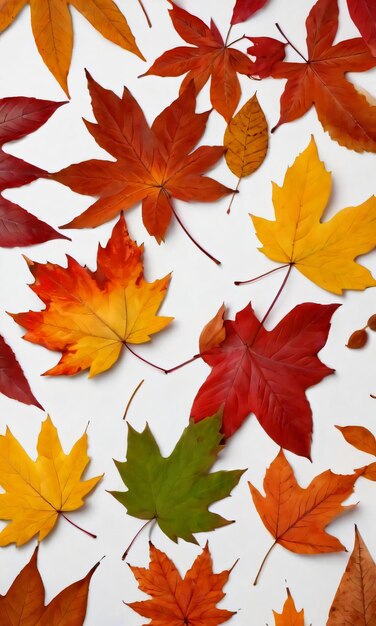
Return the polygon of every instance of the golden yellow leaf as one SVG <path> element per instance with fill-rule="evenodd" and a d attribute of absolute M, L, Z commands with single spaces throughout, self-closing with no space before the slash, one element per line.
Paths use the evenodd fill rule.
<path fill-rule="evenodd" d="M 276 613 L 278 612 L 273 611 L 275 622 L 275 626 L 304 626 L 304 610 L 297 612 L 294 601 L 288 588 L 287 589 L 287 598 L 284 604 L 283 609 L 281 614 Z"/>
<path fill-rule="evenodd" d="M 63 268 L 52 263 L 42 264 L 28 262 L 35 279 L 32 289 L 46 305 L 45 309 L 39 312 L 30 311 L 11 315 L 15 320 L 27 329 L 24 339 L 44 346 L 51 350 L 60 350 L 63 354 L 58 364 L 45 373 L 51 375 L 71 375 L 90 368 L 90 378 L 110 368 L 118 359 L 123 347 L 129 344 L 138 344 L 150 341 L 151 335 L 165 328 L 174 318 L 158 316 L 157 312 L 163 302 L 171 275 L 150 283 L 144 281 L 142 260 L 143 246 L 139 247 L 129 236 L 123 215 L 121 216 L 106 247 L 98 250 L 97 271 L 93 272 L 80 265 L 72 258 L 68 258 L 68 268 Z"/>
<path fill-rule="evenodd" d="M 81 478 L 90 459 L 87 454 L 87 437 L 86 433 L 77 441 L 68 454 L 64 453 L 56 430 L 49 416 L 42 425 L 37 445 L 38 457 L 33 461 L 7 427 L 6 435 L 0 435 L 0 484 L 6 493 L 0 494 L 0 519 L 10 521 L 0 534 L 0 547 L 15 543 L 19 546 L 24 544 L 37 535 L 40 542 L 51 532 L 60 514 L 78 509 L 84 505 L 84 499 L 102 478 L 102 475 L 82 482 Z"/>
<path fill-rule="evenodd" d="M 239 179 L 248 176 L 258 169 L 265 158 L 268 147 L 268 129 L 266 119 L 263 111 L 258 101 L 256 94 L 254 95 L 231 120 L 228 125 L 224 137 L 224 145 L 226 149 L 225 157 L 228 167 Z"/>
<path fill-rule="evenodd" d="M 356 257 L 372 250 L 376 245 L 376 199 L 374 195 L 359 206 L 346 208 L 337 213 L 333 218 L 325 222 L 320 221 L 329 200 L 331 189 L 331 176 L 319 159 L 315 141 L 313 137 L 306 150 L 297 157 L 294 163 L 287 171 L 282 188 L 273 183 L 273 199 L 276 219 L 273 221 L 251 215 L 259 239 L 263 245 L 261 251 L 272 260 L 293 265 L 306 277 L 321 287 L 339 295 L 346 289 L 362 290 L 376 284 L 371 272 L 355 261 Z"/>

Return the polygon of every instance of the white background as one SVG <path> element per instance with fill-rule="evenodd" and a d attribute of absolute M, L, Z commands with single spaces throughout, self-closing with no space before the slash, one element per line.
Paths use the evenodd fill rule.
<path fill-rule="evenodd" d="M 65 263 L 65 253 L 94 269 L 98 241 L 106 243 L 114 223 L 108 223 L 94 230 L 70 231 L 72 241 L 52 241 L 32 248 L 0 250 L 1 332 L 16 352 L 38 399 L 52 416 L 66 451 L 82 433 L 89 419 L 90 476 L 105 472 L 105 478 L 83 508 L 70 516 L 74 521 L 99 535 L 95 542 L 62 520 L 40 547 L 39 562 L 49 601 L 65 586 L 82 577 L 100 557 L 107 555 L 92 579 L 86 625 L 91 626 L 138 626 L 146 622 L 122 603 L 144 598 L 121 554 L 141 524 L 105 491 L 123 487 L 111 458 L 124 459 L 126 447 L 126 424 L 121 420 L 127 399 L 142 377 L 146 379 L 129 412 L 129 421 L 140 431 L 148 420 L 164 454 L 169 454 L 187 423 L 192 400 L 210 370 L 203 362 L 196 362 L 168 377 L 149 368 L 127 353 L 111 371 L 90 381 L 85 374 L 74 377 L 43 378 L 39 375 L 57 362 L 59 355 L 21 340 L 22 330 L 5 313 L 41 309 L 41 305 L 26 284 L 32 281 L 21 253 L 41 262 Z M 360 155 L 335 144 L 322 129 L 313 110 L 294 124 L 282 126 L 270 139 L 270 149 L 262 168 L 242 182 L 230 216 L 226 214 L 228 200 L 199 205 L 176 202 L 178 212 L 196 238 L 223 262 L 220 269 L 196 250 L 176 223 L 171 224 L 165 245 L 158 246 L 143 228 L 139 206 L 126 215 L 131 236 L 145 244 L 146 278 L 151 281 L 173 270 L 173 279 L 161 312 L 177 318 L 170 328 L 137 350 L 149 359 L 168 368 L 197 353 L 199 332 L 224 300 L 232 316 L 250 300 L 260 318 L 269 306 L 283 278 L 281 272 L 250 286 L 234 287 L 233 280 L 250 278 L 275 266 L 259 252 L 248 212 L 272 218 L 271 179 L 281 184 L 286 168 L 307 145 L 313 132 L 322 158 L 333 175 L 333 193 L 326 217 L 345 207 L 361 203 L 375 191 L 375 157 L 371 154 Z M 237 523 L 198 538 L 201 546 L 209 539 L 216 572 L 227 568 L 240 558 L 228 584 L 222 606 L 239 613 L 229 622 L 235 626 L 273 625 L 272 609 L 281 610 L 287 582 L 299 609 L 305 607 L 307 625 L 323 626 L 348 556 L 345 552 L 326 556 L 297 556 L 277 546 L 269 559 L 256 589 L 251 583 L 271 540 L 250 500 L 247 479 L 261 489 L 264 472 L 279 450 L 252 415 L 229 443 L 215 468 L 249 468 L 231 497 L 212 508 Z M 183 43 L 172 27 L 164 0 L 144 0 L 154 26 L 149 30 L 136 0 L 118 0 L 148 63 L 106 41 L 73 9 L 75 44 L 69 84 L 72 101 L 60 109 L 41 130 L 7 148 L 10 152 L 52 171 L 87 158 L 107 157 L 86 131 L 80 117 L 93 119 L 83 70 L 85 66 L 102 85 L 120 94 L 125 83 L 142 105 L 149 122 L 176 97 L 181 79 L 150 77 L 136 79 L 164 51 Z M 313 462 L 287 454 L 302 486 L 326 468 L 343 474 L 372 460 L 369 456 L 350 448 L 333 424 L 361 424 L 375 431 L 376 402 L 368 396 L 376 391 L 376 335 L 365 349 L 355 353 L 344 347 L 350 333 L 363 325 L 376 308 L 374 292 L 349 293 L 341 299 L 323 291 L 295 272 L 266 325 L 271 329 L 295 304 L 306 301 L 343 304 L 335 315 L 328 343 L 319 355 L 326 364 L 337 369 L 336 374 L 308 391 L 314 417 Z M 21 95 L 65 101 L 65 96 L 39 57 L 31 33 L 29 7 L 0 38 L 0 96 Z M 93 202 L 54 182 L 40 181 L 4 194 L 55 227 L 72 219 Z M 233 40 L 242 34 L 278 36 L 274 24 L 277 20 L 298 48 L 305 52 L 305 18 L 313 3 L 309 0 L 270 0 L 269 5 L 247 23 L 233 27 Z M 375 485 L 360 478 L 350 502 L 359 502 L 359 507 L 328 527 L 351 552 L 355 521 L 372 552 L 376 556 L 374 517 L 376 510 Z M 0 433 L 8 425 L 30 455 L 34 456 L 43 413 L 0 396 Z M 258 84 L 242 76 L 242 104 L 256 91 L 271 127 L 277 122 L 284 81 L 265 80 Z M 182 0 L 181 5 L 208 22 L 212 16 L 225 37 L 233 7 L 233 0 Z M 0 593 L 5 592 L 34 549 L 34 541 L 21 549 L 10 546 L 0 550 Z M 199 553 L 199 548 L 181 541 L 176 546 L 155 527 L 151 537 L 156 546 L 166 551 L 183 574 Z M 213 111 L 203 143 L 221 144 L 226 122 Z M 148 538 L 145 532 L 128 555 L 131 564 L 148 565 Z M 349 19 L 344 0 L 340 0 L 341 22 L 338 40 L 358 34 Z M 349 77 L 360 87 L 376 94 L 375 71 Z M 212 175 L 231 187 L 237 183 L 223 161 Z M 210 108 L 207 86 L 199 97 L 198 110 Z M 373 253 L 363 260 L 370 269 L 376 270 L 376 258 Z M 288 58 L 298 60 L 291 49 Z"/>

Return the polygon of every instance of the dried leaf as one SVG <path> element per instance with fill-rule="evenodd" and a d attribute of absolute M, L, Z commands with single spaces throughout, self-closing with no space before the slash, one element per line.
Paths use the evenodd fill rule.
<path fill-rule="evenodd" d="M 367 453 L 376 456 L 376 439 L 374 435 L 366 428 L 361 426 L 340 426 L 336 425 L 335 427 L 341 432 L 344 438 L 349 444 L 353 446 L 359 450 Z"/>
<path fill-rule="evenodd" d="M 376 61 L 364 41 L 360 38 L 349 39 L 333 45 L 338 27 L 338 0 L 318 0 L 312 8 L 306 21 L 308 58 L 303 57 L 303 62 L 277 62 L 272 69 L 272 77 L 277 78 L 286 78 L 287 82 L 281 100 L 281 113 L 276 128 L 282 124 L 298 119 L 315 106 L 319 120 L 332 139 L 352 150 L 376 152 L 376 106 L 372 106 L 363 95 L 346 78 L 346 72 L 363 72 L 376 66 Z"/>
<path fill-rule="evenodd" d="M 316 554 L 336 552 L 346 550 L 337 538 L 325 531 L 327 525 L 347 510 L 353 509 L 356 505 L 345 506 L 341 505 L 353 492 L 355 482 L 363 473 L 363 468 L 357 470 L 351 475 L 338 475 L 328 470 L 315 477 L 307 488 L 303 488 L 297 483 L 293 470 L 281 450 L 266 472 L 264 480 L 265 497 L 250 483 L 248 483 L 254 503 L 263 523 L 273 537 L 274 541 L 266 556 L 270 553 L 276 544 L 280 545 L 294 553 L 303 554 Z M 265 557 L 256 579 L 255 584 L 265 561 Z"/>
<path fill-rule="evenodd" d="M 226 149 L 225 158 L 229 168 L 239 179 L 248 176 L 258 169 L 265 159 L 268 147 L 268 131 L 266 119 L 263 111 L 258 101 L 256 94 L 246 103 L 229 123 L 225 132 L 224 139 L 224 146 Z"/>
<path fill-rule="evenodd" d="M 83 506 L 85 497 L 90 493 L 101 479 L 102 475 L 82 482 L 81 477 L 90 460 L 87 454 L 87 437 L 86 433 L 77 441 L 68 455 L 63 452 L 56 428 L 49 417 L 42 424 L 37 446 L 38 456 L 35 461 L 30 458 L 21 445 L 14 437 L 8 428 L 5 435 L 0 435 L 0 484 L 6 493 L 0 494 L 0 519 L 10 522 L 0 533 L 0 546 L 5 546 L 11 543 L 21 546 L 37 535 L 41 542 L 53 529 L 60 515 L 77 509 Z"/>
<path fill-rule="evenodd" d="M 376 566 L 356 526 L 355 529 L 355 544 L 344 574 L 342 578 L 329 613 L 327 626 L 344 626 L 348 624 L 350 626 L 373 626 L 376 622 Z"/>
<path fill-rule="evenodd" d="M 52 263 L 42 264 L 29 262 L 29 268 L 35 279 L 31 288 L 46 305 L 43 311 L 12 314 L 13 318 L 28 331 L 23 338 L 52 350 L 62 351 L 62 356 L 58 364 L 47 371 L 48 375 L 72 375 L 90 368 L 90 378 L 105 371 L 117 361 L 124 346 L 149 342 L 152 335 L 160 331 L 170 324 L 173 318 L 158 316 L 157 312 L 164 300 L 169 283 L 170 275 L 150 283 L 144 280 L 142 258 L 143 246 L 139 247 L 129 236 L 124 218 L 121 215 L 105 248 L 98 247 L 97 270 L 92 272 L 69 257 L 67 269 Z"/>
<path fill-rule="evenodd" d="M 181 95 L 187 86 L 193 80 L 198 94 L 211 76 L 210 97 L 213 108 L 229 123 L 240 101 L 241 89 L 237 74 L 252 75 L 254 64 L 244 53 L 227 46 L 212 19 L 209 27 L 199 18 L 180 8 L 173 1 L 169 0 L 173 8 L 169 12 L 174 27 L 177 32 L 190 46 L 181 46 L 168 51 L 161 55 L 146 72 L 143 76 L 151 75 L 162 76 L 179 76 L 187 73 L 180 88 Z M 267 0 L 247 0 L 255 4 L 265 3 Z M 244 0 L 239 0 L 239 8 L 244 4 Z M 233 13 L 237 12 L 240 18 L 240 12 L 235 9 Z"/>
<path fill-rule="evenodd" d="M 205 352 L 202 358 L 213 369 L 198 392 L 192 406 L 191 416 L 196 422 L 218 411 L 223 415 L 222 430 L 226 437 L 231 436 L 242 424 L 248 415 L 253 412 L 269 436 L 281 446 L 303 456 L 310 457 L 312 430 L 312 415 L 310 406 L 305 394 L 306 389 L 319 382 L 334 371 L 323 364 L 316 355 L 326 343 L 330 325 L 330 320 L 338 305 L 323 305 L 307 303 L 297 306 L 285 316 L 273 330 L 267 331 L 255 315 L 250 304 L 238 313 L 234 321 L 226 320 L 224 324 L 226 337 L 222 343 Z"/>
<path fill-rule="evenodd" d="M 43 410 L 43 408 L 33 394 L 23 371 L 13 351 L 1 335 L 0 338 L 0 392 L 8 397 L 28 405 L 33 405 Z"/>
<path fill-rule="evenodd" d="M 150 626 L 184 626 L 188 624 L 192 626 L 217 626 L 229 620 L 236 613 L 215 606 L 225 597 L 223 586 L 227 583 L 231 570 L 224 571 L 219 574 L 214 574 L 210 552 L 207 544 L 190 569 L 182 579 L 176 567 L 166 554 L 150 544 L 150 562 L 149 569 L 129 566 L 138 582 L 140 590 L 152 596 L 152 599 L 127 604 L 138 614 L 151 620 Z"/>
<path fill-rule="evenodd" d="M 67 80 L 71 61 L 73 45 L 73 26 L 69 6 L 70 4 L 86 18 L 97 31 L 112 42 L 144 59 L 138 48 L 132 33 L 125 18 L 113 0 L 2 0 L 0 18 L 0 32 L 4 31 L 15 19 L 25 5 L 30 2 L 31 22 L 34 38 L 40 54 L 44 62 L 67 95 L 69 95 Z"/>
<path fill-rule="evenodd" d="M 200 335 L 199 342 L 199 347 L 200 353 L 204 353 L 223 342 L 226 336 L 224 324 L 225 307 L 223 303 L 222 305 L 213 319 L 208 322 L 203 329 Z"/>
<path fill-rule="evenodd" d="M 63 103 L 54 102 L 23 97 L 0 98 L 0 193 L 8 188 L 14 188 L 22 186 L 47 175 L 47 172 L 5 152 L 2 148 L 4 144 L 21 138 L 34 132 L 44 124 Z M 26 246 L 41 243 L 53 239 L 67 239 L 64 235 L 60 234 L 47 224 L 14 203 L 0 195 L 0 247 Z M 2 21 L 1 12 L 5 10 L 2 4 L 0 11 L 0 26 Z"/>
<path fill-rule="evenodd" d="M 366 344 L 368 340 L 368 336 L 367 332 L 365 328 L 354 331 L 352 334 L 351 334 L 346 345 L 346 347 L 350 348 L 351 349 L 359 349 L 363 348 Z"/>
<path fill-rule="evenodd" d="M 339 212 L 331 219 L 325 222 L 320 221 L 330 196 L 331 188 L 331 176 L 319 159 L 316 145 L 313 136 L 310 144 L 296 159 L 294 163 L 287 171 L 282 188 L 273 183 L 273 201 L 275 209 L 275 221 L 251 215 L 258 237 L 263 245 L 260 250 L 272 260 L 292 265 L 310 280 L 319 286 L 336 294 L 340 294 L 346 289 L 363 290 L 376 284 L 371 272 L 355 261 L 356 257 L 365 254 L 376 247 L 376 199 L 374 195 L 359 206 L 346 208 Z"/>
<path fill-rule="evenodd" d="M 45 589 L 37 565 L 38 546 L 34 552 L 28 564 L 23 568 L 14 581 L 5 596 L 0 596 L 0 626 L 82 626 L 85 619 L 90 581 L 99 564 L 95 565 L 82 580 L 77 581 L 64 589 L 46 606 L 44 605 Z"/>
<path fill-rule="evenodd" d="M 273 611 L 275 622 L 275 626 L 304 626 L 304 610 L 297 612 L 294 601 L 292 597 L 289 589 L 287 587 L 287 598 L 284 604 L 283 610 L 281 614 L 279 614 Z"/>
<path fill-rule="evenodd" d="M 273 38 L 267 37 L 246 37 L 254 44 L 246 50 L 248 54 L 256 58 L 254 65 L 253 74 L 258 76 L 261 78 L 265 78 L 271 76 L 272 70 L 276 63 L 282 61 L 285 57 L 285 50 L 286 44 Z"/>

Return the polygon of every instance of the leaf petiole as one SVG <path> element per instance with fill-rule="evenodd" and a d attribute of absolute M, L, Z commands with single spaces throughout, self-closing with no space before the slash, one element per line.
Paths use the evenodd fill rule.
<path fill-rule="evenodd" d="M 202 252 L 215 263 L 218 265 L 221 265 L 221 262 L 203 248 L 193 237 L 189 232 L 181 220 L 172 204 L 171 203 L 171 208 L 174 215 L 177 221 L 185 233 L 198 249 Z"/>
<path fill-rule="evenodd" d="M 249 284 L 254 282 L 262 278 L 280 270 L 290 265 L 290 263 L 288 263 L 277 267 L 258 276 L 248 280 L 244 281 L 234 281 L 234 284 L 237 286 L 245 284 Z"/>
<path fill-rule="evenodd" d="M 277 22 L 275 25 L 278 30 L 282 36 L 283 36 L 287 43 L 304 61 L 305 63 L 309 63 L 308 59 L 298 50 L 286 36 L 281 28 Z"/>
<path fill-rule="evenodd" d="M 122 560 L 124 561 L 126 559 L 129 552 L 135 542 L 144 529 L 151 523 L 156 521 L 156 517 L 150 518 L 152 519 L 147 520 L 137 532 L 124 552 L 122 556 Z"/>
<path fill-rule="evenodd" d="M 86 530 L 78 525 L 66 516 L 62 511 L 58 511 L 59 514 L 68 522 L 73 526 L 82 532 L 86 534 L 95 539 L 97 538 L 97 535 L 94 534 Z"/>
<path fill-rule="evenodd" d="M 276 540 L 271 546 L 265 555 L 262 561 L 252 586 L 256 586 L 262 570 L 265 563 L 268 557 L 275 546 L 277 542 Z"/>
<path fill-rule="evenodd" d="M 202 356 L 201 352 L 197 354 L 183 362 L 171 368 L 167 369 L 157 365 L 149 361 L 137 353 L 124 341 L 124 346 L 136 357 L 148 365 L 166 374 L 172 373 L 172 372 L 177 370 L 193 362 Z M 135 391 L 130 400 L 131 401 L 141 385 L 141 383 Z"/>
<path fill-rule="evenodd" d="M 144 383 L 144 379 L 143 378 L 134 390 L 130 397 L 125 410 L 124 412 L 123 419 L 124 420 L 126 419 L 128 412 L 134 398 L 139 390 L 143 384 Z"/>
<path fill-rule="evenodd" d="M 151 27 L 152 29 L 152 24 L 148 14 L 142 0 L 138 0 L 138 2 L 145 16 L 147 23 L 150 29 Z"/>

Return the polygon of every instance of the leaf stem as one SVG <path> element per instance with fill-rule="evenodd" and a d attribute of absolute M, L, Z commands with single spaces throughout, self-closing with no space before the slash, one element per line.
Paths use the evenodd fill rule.
<path fill-rule="evenodd" d="M 248 280 L 242 281 L 234 281 L 234 284 L 238 286 L 240 285 L 253 283 L 254 282 L 262 278 L 280 270 L 290 265 L 290 263 L 288 263 L 277 267 L 258 276 Z"/>
<path fill-rule="evenodd" d="M 226 47 L 228 46 L 228 42 L 233 26 L 234 25 L 230 24 L 226 37 L 224 45 Z"/>
<path fill-rule="evenodd" d="M 277 542 L 275 540 L 274 542 L 269 549 L 265 555 L 262 561 L 254 581 L 252 586 L 256 586 L 262 570 L 265 563 L 267 559 Z"/>
<path fill-rule="evenodd" d="M 297 49 L 287 37 L 277 22 L 275 25 L 278 30 L 282 36 L 283 36 L 286 41 L 305 62 L 305 63 L 309 63 L 308 59 Z"/>
<path fill-rule="evenodd" d="M 226 43 L 226 47 L 230 47 L 236 43 L 242 40 L 247 38 L 247 37 L 244 33 L 242 36 L 227 44 Z"/>
<path fill-rule="evenodd" d="M 123 562 L 127 557 L 130 550 L 137 539 L 142 532 L 151 522 L 155 522 L 156 518 L 154 517 L 148 520 L 147 520 L 137 532 L 124 552 L 122 556 L 122 558 Z"/>
<path fill-rule="evenodd" d="M 198 358 L 202 357 L 202 353 L 197 354 L 183 362 L 171 368 L 164 368 L 153 363 L 149 361 L 136 352 L 124 341 L 124 346 L 136 357 L 148 365 L 166 374 L 172 373 L 173 372 L 193 362 Z M 133 400 L 134 396 L 137 392 L 143 381 L 142 381 L 133 393 L 128 404 Z M 128 410 L 128 406 L 126 410 Z"/>
<path fill-rule="evenodd" d="M 294 264 L 290 263 L 288 267 L 288 270 L 280 287 L 276 295 L 260 323 L 260 328 L 263 326 L 266 320 L 270 314 L 275 305 L 283 291 L 285 287 L 292 269 Z"/>
<path fill-rule="evenodd" d="M 97 535 L 94 534 L 86 530 L 78 525 L 70 519 L 61 511 L 59 511 L 60 515 L 68 522 L 73 526 L 84 533 L 95 539 L 97 538 Z"/>
<path fill-rule="evenodd" d="M 126 419 L 128 412 L 134 398 L 139 390 L 143 384 L 144 383 L 144 379 L 143 378 L 134 390 L 130 397 L 125 410 L 124 412 L 123 419 L 124 420 Z"/>
<path fill-rule="evenodd" d="M 183 230 L 196 247 L 215 263 L 218 265 L 221 265 L 221 262 L 208 252 L 194 239 L 185 226 L 178 215 L 175 209 L 171 204 L 172 211 L 177 221 Z"/>
<path fill-rule="evenodd" d="M 138 0 L 138 2 L 145 16 L 147 23 L 150 29 L 151 27 L 152 29 L 152 24 L 148 14 L 146 10 L 142 0 Z"/>
<path fill-rule="evenodd" d="M 234 191 L 233 192 L 227 211 L 227 214 L 230 214 L 231 208 L 235 197 L 239 189 L 239 186 L 241 181 L 241 177 L 239 177 Z"/>

